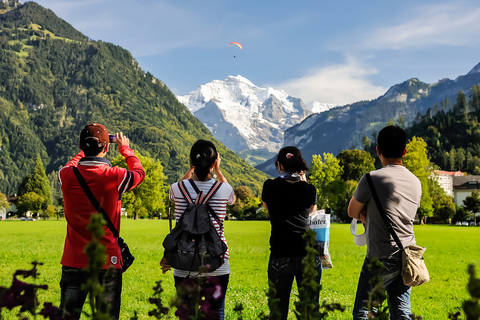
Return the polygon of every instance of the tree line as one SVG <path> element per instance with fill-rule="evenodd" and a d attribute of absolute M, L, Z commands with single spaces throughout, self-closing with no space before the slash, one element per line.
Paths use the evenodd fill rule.
<path fill-rule="evenodd" d="M 318 198 L 317 207 L 335 215 L 341 221 L 346 222 L 350 220 L 347 214 L 348 203 L 353 194 L 360 179 L 364 174 L 381 166 L 368 151 L 351 149 L 342 151 L 336 156 L 330 153 L 319 155 L 313 155 L 308 177 L 311 184 L 316 187 Z M 466 220 L 480 210 L 480 196 L 477 191 L 465 199 L 463 206 L 457 206 L 439 185 L 435 173 L 437 166 L 429 160 L 426 142 L 421 138 L 413 137 L 407 144 L 407 152 L 402 162 L 422 183 L 422 196 L 420 206 L 416 212 L 421 224 L 432 218 L 438 222 L 447 223 Z M 168 200 L 168 186 L 160 161 L 140 154 L 136 152 L 146 172 L 146 179 L 140 186 L 122 196 L 122 204 L 130 218 L 168 218 L 170 204 Z M 46 175 L 41 158 L 36 157 L 34 170 L 24 178 L 18 190 L 17 215 L 22 217 L 29 211 L 38 218 L 57 217 L 63 216 L 63 202 L 59 183 L 56 174 Z M 234 188 L 238 200 L 226 210 L 230 219 L 247 220 L 264 220 L 269 218 L 268 213 L 262 206 L 259 192 L 255 194 L 247 185 Z M 111 161 L 113 165 L 128 168 L 122 156 L 119 155 Z"/>

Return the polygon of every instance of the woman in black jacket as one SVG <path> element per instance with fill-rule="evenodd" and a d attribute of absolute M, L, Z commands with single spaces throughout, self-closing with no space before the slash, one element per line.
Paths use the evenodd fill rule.
<path fill-rule="evenodd" d="M 280 299 L 279 305 L 281 313 L 281 319 L 287 319 L 290 294 L 294 278 L 296 279 L 298 288 L 303 280 L 303 271 L 304 267 L 302 261 L 306 255 L 306 243 L 303 236 L 309 225 L 309 215 L 314 213 L 316 209 L 317 196 L 315 187 L 306 181 L 306 174 L 308 167 L 299 149 L 292 146 L 281 148 L 278 154 L 275 165 L 279 173 L 279 177 L 265 181 L 262 193 L 262 199 L 264 206 L 269 211 L 271 226 L 270 249 L 270 255 L 268 267 L 268 279 L 274 283 L 277 292 L 276 298 Z M 316 280 L 320 283 L 322 271 L 321 258 L 316 256 L 316 264 L 318 275 Z M 318 304 L 319 291 L 316 300 Z"/>

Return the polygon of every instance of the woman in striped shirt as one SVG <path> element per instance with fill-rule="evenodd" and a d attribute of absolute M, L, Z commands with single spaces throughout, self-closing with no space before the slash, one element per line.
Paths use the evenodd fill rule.
<path fill-rule="evenodd" d="M 215 176 L 222 184 L 216 192 L 210 199 L 208 203 L 218 217 L 218 222 L 214 217 L 210 217 L 213 224 L 217 232 L 225 244 L 227 243 L 224 233 L 224 227 L 223 223 L 226 216 L 226 208 L 227 204 L 233 204 L 236 199 L 234 191 L 220 170 L 220 156 L 212 142 L 203 140 L 198 140 L 192 147 L 190 153 L 190 168 L 182 179 L 187 190 L 186 190 L 194 202 L 197 195 L 193 185 L 187 180 L 192 179 L 197 188 L 206 195 L 216 181 Z M 228 284 L 230 271 L 228 248 L 225 257 L 224 264 L 212 272 L 208 273 L 202 273 L 201 276 L 210 277 L 215 277 L 221 285 L 222 289 L 221 296 L 211 307 L 219 312 L 219 319 L 224 320 L 224 312 L 225 296 Z M 170 200 L 175 203 L 175 215 L 177 223 L 186 208 L 188 203 L 181 192 L 179 183 L 174 183 L 170 188 L 169 196 Z M 199 272 L 180 270 L 174 269 L 175 286 L 178 288 L 185 279 L 199 276 Z M 165 263 L 161 264 L 164 272 L 169 268 Z"/>

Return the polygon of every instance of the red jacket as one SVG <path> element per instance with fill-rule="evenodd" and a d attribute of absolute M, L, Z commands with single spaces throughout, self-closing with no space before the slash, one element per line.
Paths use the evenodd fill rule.
<path fill-rule="evenodd" d="M 83 249 L 91 239 L 91 234 L 87 229 L 91 214 L 96 211 L 81 187 L 75 175 L 72 167 L 77 167 L 97 200 L 108 215 L 116 229 L 120 232 L 121 200 L 121 195 L 139 185 L 145 179 L 145 172 L 139 160 L 128 146 L 123 145 L 119 150 L 127 162 L 129 170 L 118 167 L 112 167 L 109 161 L 103 158 L 93 157 L 84 157 L 83 150 L 79 153 L 63 167 L 60 170 L 58 174 L 64 199 L 65 217 L 67 221 L 67 231 L 61 265 L 77 268 L 85 268 L 88 264 L 88 258 Z M 111 231 L 105 226 L 105 234 L 100 241 L 106 248 L 107 260 L 102 269 L 106 269 L 112 264 L 116 269 L 121 269 L 122 261 L 119 246 Z"/>

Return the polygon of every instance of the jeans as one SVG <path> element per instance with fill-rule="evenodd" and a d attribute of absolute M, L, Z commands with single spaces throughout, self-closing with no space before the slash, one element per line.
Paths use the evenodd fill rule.
<path fill-rule="evenodd" d="M 302 261 L 305 257 L 288 257 L 274 258 L 270 257 L 268 265 L 268 280 L 272 281 L 277 292 L 275 297 L 280 300 L 279 305 L 281 315 L 281 319 L 287 319 L 289 308 L 289 303 L 291 290 L 294 278 L 296 279 L 297 287 L 300 288 L 303 277 L 304 266 Z M 314 281 L 320 285 L 322 273 L 321 257 L 315 257 L 316 267 L 318 274 L 316 280 Z M 315 298 L 316 303 L 318 303 L 320 291 Z"/>
<path fill-rule="evenodd" d="M 79 319 L 81 314 L 82 309 L 88 293 L 87 291 L 81 289 L 81 285 L 86 282 L 89 276 L 88 273 L 81 269 L 63 266 L 60 284 L 61 290 L 61 301 L 60 308 L 65 314 L 69 314 L 68 319 Z M 122 269 L 115 269 L 113 270 L 102 270 L 99 277 L 100 283 L 104 285 L 105 290 L 103 294 L 106 301 L 108 301 L 111 305 L 110 311 L 111 319 L 119 319 L 121 299 L 122 283 Z M 102 312 L 106 312 L 106 310 L 101 310 Z"/>
<path fill-rule="evenodd" d="M 213 302 L 211 306 L 213 310 L 217 311 L 219 316 L 218 320 L 224 320 L 225 310 L 225 298 L 229 280 L 229 274 L 225 274 L 227 275 L 215 276 L 211 276 L 217 279 L 222 288 L 222 291 L 220 297 L 214 302 Z M 176 287 L 178 293 L 178 288 L 184 280 L 189 279 L 187 278 L 186 278 L 174 276 L 175 287 Z"/>
<path fill-rule="evenodd" d="M 387 293 L 387 300 L 389 308 L 390 320 L 410 320 L 411 308 L 410 299 L 411 287 L 404 284 L 401 272 L 402 270 L 402 259 L 379 259 L 384 265 L 384 269 L 381 276 L 383 281 L 383 285 Z M 358 320 L 368 319 L 368 312 L 367 308 L 368 300 L 368 294 L 371 290 L 369 282 L 371 275 L 367 268 L 371 260 L 366 257 L 360 274 L 353 312 L 353 320 L 360 319 Z"/>

